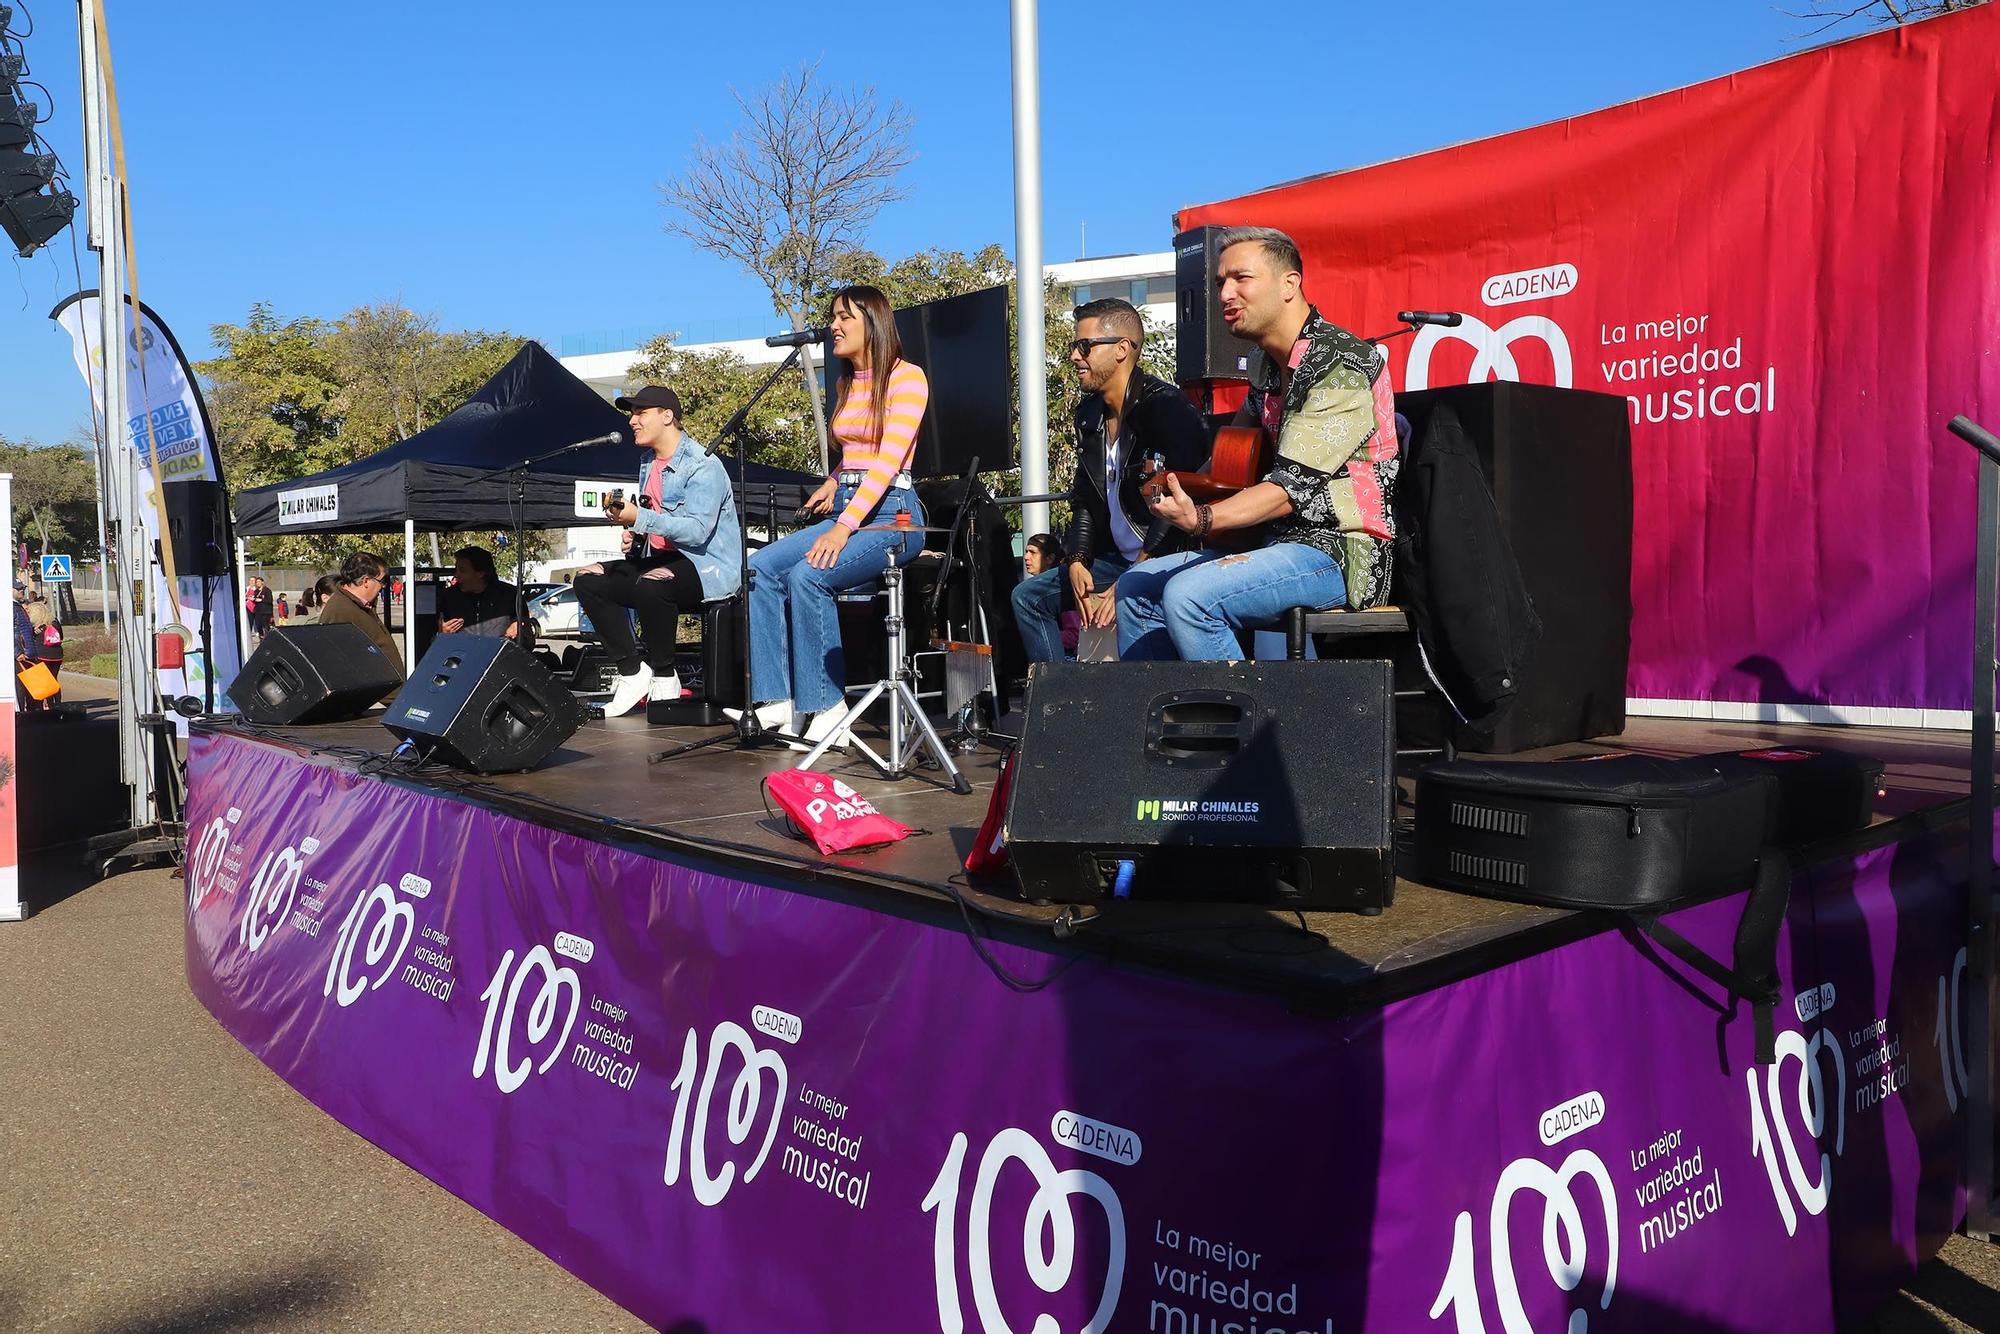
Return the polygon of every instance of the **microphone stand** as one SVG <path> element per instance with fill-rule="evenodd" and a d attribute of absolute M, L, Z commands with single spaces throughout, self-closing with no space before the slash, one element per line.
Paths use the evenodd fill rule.
<path fill-rule="evenodd" d="M 648 764 L 658 764 L 734 739 L 740 748 L 746 750 L 768 745 L 804 741 L 780 730 L 762 727 L 753 702 L 749 622 L 750 579 L 747 508 L 744 474 L 746 447 L 740 436 L 750 413 L 768 390 L 800 361 L 805 346 L 798 343 L 766 377 L 750 397 L 717 432 L 714 441 L 699 444 L 704 453 L 712 456 L 724 441 L 736 436 L 733 454 L 734 474 L 732 488 L 739 533 L 739 586 L 732 599 L 741 603 L 739 641 L 741 672 L 741 711 L 732 729 L 654 753 L 648 757 Z"/>
<path fill-rule="evenodd" d="M 600 439 L 575 442 L 487 471 L 469 480 L 474 484 L 508 473 L 514 486 L 510 501 L 516 562 L 514 622 L 517 626 L 515 644 L 531 654 L 535 646 L 535 630 L 527 614 L 524 577 L 525 571 L 525 496 L 530 467 L 586 446 L 604 442 Z M 414 628 L 414 570 L 405 574 L 408 586 L 405 613 Z"/>
<path fill-rule="evenodd" d="M 1392 331 L 1368 337 L 1362 340 L 1371 345 L 1379 346 L 1397 337 L 1416 334 L 1422 326 L 1418 323 L 1410 322 Z"/>

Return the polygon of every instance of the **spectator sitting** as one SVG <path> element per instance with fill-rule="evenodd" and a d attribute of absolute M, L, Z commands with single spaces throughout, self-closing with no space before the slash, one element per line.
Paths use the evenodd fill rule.
<path fill-rule="evenodd" d="M 1063 553 L 1052 536 L 1046 532 L 1029 537 L 1025 545 L 1023 559 L 1025 575 L 1031 578 L 1045 571 L 1060 569 L 1063 563 Z M 1058 618 L 1059 633 L 1064 649 L 1071 657 L 1075 655 L 1082 627 L 1082 615 L 1071 605 L 1061 612 Z"/>
<path fill-rule="evenodd" d="M 439 633 L 465 633 L 479 636 L 515 638 L 519 627 L 515 620 L 516 587 L 499 579 L 492 554 L 480 546 L 469 546 L 455 552 L 455 582 L 438 590 Z"/>
<path fill-rule="evenodd" d="M 383 590 L 386 580 L 386 564 L 381 557 L 371 552 L 362 551 L 348 557 L 335 581 L 335 588 L 322 607 L 320 617 L 321 624 L 348 623 L 362 629 L 383 657 L 395 666 L 397 681 L 382 694 L 381 702 L 387 703 L 400 691 L 403 679 L 403 659 L 398 645 L 372 607 Z"/>

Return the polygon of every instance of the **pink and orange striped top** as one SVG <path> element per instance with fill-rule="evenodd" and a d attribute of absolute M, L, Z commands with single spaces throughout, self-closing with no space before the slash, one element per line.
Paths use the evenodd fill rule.
<path fill-rule="evenodd" d="M 928 380 L 922 368 L 907 360 L 898 360 L 891 371 L 879 441 L 871 431 L 872 369 L 856 370 L 845 402 L 830 423 L 831 434 L 841 445 L 840 471 L 864 471 L 866 476 L 836 521 L 851 531 L 866 524 L 895 474 L 908 468 L 914 451 L 916 435 L 928 402 Z"/>

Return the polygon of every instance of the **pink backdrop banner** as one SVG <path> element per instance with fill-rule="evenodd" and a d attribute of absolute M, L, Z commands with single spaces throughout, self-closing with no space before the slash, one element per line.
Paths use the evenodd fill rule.
<path fill-rule="evenodd" d="M 1388 345 L 1397 390 L 1506 377 L 1625 395 L 1633 421 L 1635 524 L 1631 696 L 1956 709 L 1969 708 L 1975 455 L 1943 429 L 1957 412 L 2000 424 L 2000 246 L 1994 245 L 2000 8 L 1986 7 L 1815 50 L 1706 83 L 1548 125 L 1182 211 L 1179 225 L 1256 223 L 1290 231 L 1305 253 L 1308 294 L 1330 318 L 1362 334 L 1388 328 L 1401 307 L 1464 311 L 1466 323 Z"/>

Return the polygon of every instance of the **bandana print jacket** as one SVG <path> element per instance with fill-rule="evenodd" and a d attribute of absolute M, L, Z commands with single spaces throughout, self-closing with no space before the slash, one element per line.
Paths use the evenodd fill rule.
<path fill-rule="evenodd" d="M 1270 525 L 1270 541 L 1303 543 L 1330 554 L 1341 565 L 1351 610 L 1380 605 L 1388 596 L 1393 525 L 1390 504 L 1400 459 L 1393 401 L 1384 365 L 1375 348 L 1311 310 L 1304 328 L 1289 389 L 1283 389 L 1282 371 L 1264 357 L 1257 369 L 1238 423 L 1265 426 L 1276 439 L 1277 462 L 1265 479 L 1285 490 L 1293 512 Z"/>

